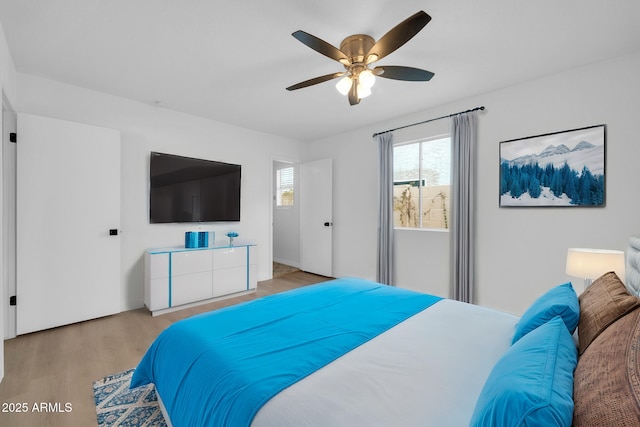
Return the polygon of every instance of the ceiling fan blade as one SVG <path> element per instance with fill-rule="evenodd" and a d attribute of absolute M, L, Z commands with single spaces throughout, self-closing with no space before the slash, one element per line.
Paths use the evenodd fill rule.
<path fill-rule="evenodd" d="M 367 63 L 375 62 L 391 53 L 400 47 L 416 35 L 432 18 L 424 11 L 419 11 L 396 26 L 379 39 L 369 51 L 368 56 Z"/>
<path fill-rule="evenodd" d="M 341 51 L 337 48 L 323 40 L 316 37 L 301 30 L 293 32 L 292 36 L 312 49 L 330 58 L 347 65 L 351 64 L 349 58 Z"/>
<path fill-rule="evenodd" d="M 348 96 L 349 102 L 351 106 L 356 105 L 360 102 L 360 98 L 358 97 L 357 90 L 357 81 L 354 79 L 350 90 L 348 94 Z"/>
<path fill-rule="evenodd" d="M 377 76 L 391 79 L 409 81 L 429 81 L 435 74 L 429 71 L 411 67 L 397 66 L 378 66 L 371 71 Z"/>
<path fill-rule="evenodd" d="M 286 89 L 290 91 L 299 89 L 303 88 L 324 82 L 335 78 L 340 77 L 346 74 L 346 72 L 338 72 L 330 74 L 310 79 L 299 83 L 286 88 Z"/>

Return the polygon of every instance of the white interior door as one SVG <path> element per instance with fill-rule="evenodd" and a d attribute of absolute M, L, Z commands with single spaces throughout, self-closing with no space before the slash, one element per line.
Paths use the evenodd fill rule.
<path fill-rule="evenodd" d="M 332 277 L 332 231 L 333 227 L 332 212 L 332 159 L 328 158 L 300 164 L 300 201 L 301 205 L 300 218 L 300 266 L 301 270 L 329 277 Z"/>
<path fill-rule="evenodd" d="M 22 334 L 99 317 L 120 312 L 120 133 L 115 130 L 24 114 L 18 114 L 17 170 L 17 249 L 17 333 Z"/>

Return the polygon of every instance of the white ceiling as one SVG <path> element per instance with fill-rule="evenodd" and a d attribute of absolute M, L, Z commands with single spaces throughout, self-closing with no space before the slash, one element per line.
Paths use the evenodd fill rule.
<path fill-rule="evenodd" d="M 376 0 L 362 1 L 324 0 L 320 2 L 293 0 L 0 0 L 0 18 L 17 71 L 23 72 L 164 107 L 302 141 L 318 139 L 383 120 L 398 117 L 579 66 L 640 50 L 640 0 L 483 0 Z M 342 65 L 315 52 L 290 36 L 300 28 L 338 47 L 343 37 L 360 32 L 378 39 L 391 28 L 420 9 L 432 16 L 432 21 L 413 39 L 375 65 L 401 65 L 426 69 L 436 74 L 430 82 L 405 82 L 378 78 L 372 95 L 354 107 L 334 89 L 334 81 L 291 92 L 284 88 L 310 78 L 343 70 Z"/>

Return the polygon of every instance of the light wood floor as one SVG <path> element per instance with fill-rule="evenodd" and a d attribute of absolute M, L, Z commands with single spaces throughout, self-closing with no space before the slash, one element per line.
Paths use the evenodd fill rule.
<path fill-rule="evenodd" d="M 328 280 L 324 277 L 302 272 L 295 272 L 272 280 L 260 282 L 255 293 L 154 317 L 144 308 L 125 312 L 107 317 L 21 336 L 5 341 L 5 376 L 0 386 L 0 426 L 31 427 L 57 426 L 72 427 L 88 427 L 97 425 L 92 385 L 94 381 L 109 375 L 135 367 L 150 344 L 161 331 L 175 321 L 200 313 L 250 300 L 258 297 Z M 34 405 L 40 406 L 40 402 L 56 404 L 64 411 L 65 404 L 71 404 L 71 412 L 38 413 L 34 411 Z M 16 404 L 26 404 L 28 413 L 11 413 Z"/>

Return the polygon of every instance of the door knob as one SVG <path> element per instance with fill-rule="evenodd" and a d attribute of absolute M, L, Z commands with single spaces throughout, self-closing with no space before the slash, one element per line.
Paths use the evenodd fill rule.
<path fill-rule="evenodd" d="M 332 222 L 325 222 L 324 225 L 326 227 L 332 226 Z"/>

